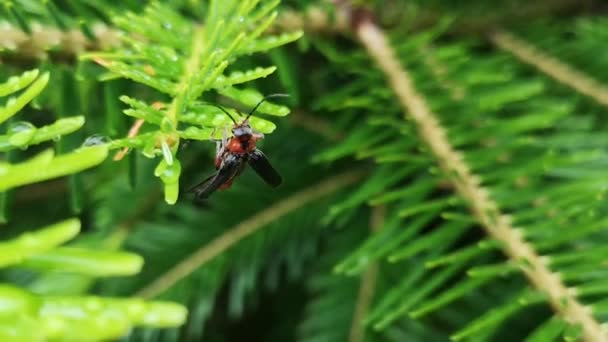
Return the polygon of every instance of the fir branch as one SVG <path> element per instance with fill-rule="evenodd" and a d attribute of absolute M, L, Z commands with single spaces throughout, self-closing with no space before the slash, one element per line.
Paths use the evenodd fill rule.
<path fill-rule="evenodd" d="M 568 289 L 557 274 L 553 273 L 534 249 L 512 225 L 509 217 L 501 213 L 496 203 L 489 196 L 488 192 L 480 184 L 479 178 L 471 173 L 461 154 L 453 148 L 446 138 L 446 132 L 428 106 L 425 100 L 414 87 L 410 75 L 400 64 L 383 31 L 365 14 L 357 13 L 355 24 L 356 34 L 369 53 L 386 75 L 401 104 L 409 113 L 418 127 L 419 134 L 428 145 L 437 158 L 440 166 L 451 181 L 456 190 L 466 199 L 476 219 L 486 230 L 489 235 L 503 244 L 505 254 L 511 259 L 517 262 L 525 261 L 526 266 L 519 266 L 534 287 L 548 295 L 549 301 L 556 312 L 572 325 L 581 325 L 585 339 L 592 341 L 602 341 L 608 339 L 605 329 L 593 317 L 591 311 L 580 303 Z"/>
<path fill-rule="evenodd" d="M 133 107 L 124 111 L 126 115 L 134 116 L 158 127 L 157 131 L 149 131 L 136 137 L 111 141 L 111 147 L 140 149 L 143 155 L 150 158 L 163 156 L 154 173 L 165 184 L 165 202 L 175 204 L 179 194 L 179 180 L 181 173 L 181 163 L 177 155 L 180 138 L 199 140 L 209 140 L 214 132 L 224 129 L 231 120 L 218 109 L 197 100 L 203 93 L 212 89 L 244 105 L 253 106 L 263 98 L 262 94 L 252 89 L 237 89 L 232 86 L 267 77 L 276 67 L 257 67 L 249 70 L 232 72 L 224 76 L 224 70 L 240 56 L 265 51 L 296 40 L 302 35 L 301 31 L 263 38 L 259 37 L 275 19 L 277 14 L 274 10 L 278 2 L 269 2 L 265 6 L 253 0 L 240 2 L 210 1 L 204 25 L 194 25 L 174 8 L 155 2 L 146 7 L 143 14 L 130 13 L 114 17 L 114 23 L 128 33 L 121 36 L 125 44 L 112 53 L 103 52 L 80 55 L 84 59 L 93 59 L 113 73 L 146 85 L 172 97 L 171 103 L 164 109 L 127 96 L 119 98 Z M 283 116 L 289 113 L 288 108 L 265 101 L 258 110 L 269 115 Z M 276 126 L 272 123 L 260 118 L 252 118 L 250 122 L 253 129 L 266 133 L 272 132 Z M 157 22 L 162 17 L 162 23 Z"/>
<path fill-rule="evenodd" d="M 590 97 L 602 105 L 608 107 L 608 86 L 606 86 L 592 77 L 557 59 L 543 52 L 535 46 L 516 37 L 510 33 L 502 30 L 498 30 L 489 35 L 490 40 L 500 48 L 512 54 L 522 61 L 533 66 L 550 77 L 582 94 Z"/>
<path fill-rule="evenodd" d="M 335 192 L 359 180 L 362 176 L 361 171 L 352 171 L 328 179 L 312 187 L 295 194 L 243 221 L 230 229 L 225 233 L 199 249 L 148 285 L 136 293 L 136 296 L 147 298 L 155 297 L 163 292 L 180 280 L 187 276 L 200 267 L 225 251 L 242 239 L 254 233 L 280 217 L 302 207 L 312 201 Z"/>
<path fill-rule="evenodd" d="M 363 323 L 373 299 L 375 291 L 378 272 L 378 264 L 374 262 L 369 265 L 368 266 L 362 277 L 352 322 L 349 335 L 349 342 L 360 342 L 364 340 L 365 332 Z M 378 231 L 384 224 L 386 213 L 386 206 L 382 205 L 373 208 L 370 220 L 370 229 L 372 234 Z"/>
<path fill-rule="evenodd" d="M 31 24 L 32 33 L 24 32 L 20 27 L 4 22 L 0 27 L 0 50 L 4 54 L 6 50 L 12 55 L 18 55 L 20 62 L 24 59 L 44 59 L 50 55 L 55 55 L 69 59 L 84 51 L 103 51 L 118 47 L 121 43 L 118 30 L 101 22 L 89 24 L 90 29 L 87 36 L 78 28 L 63 29 L 44 23 L 35 23 Z M 589 7 L 590 0 L 586 0 L 586 6 L 581 6 L 580 1 L 568 0 L 555 0 L 550 2 L 536 3 L 528 3 L 523 6 L 504 8 L 489 15 L 483 16 L 462 16 L 457 19 L 452 26 L 453 32 L 471 34 L 484 33 L 499 23 L 504 25 L 511 21 L 537 17 L 540 14 L 567 12 L 571 13 L 582 8 Z M 267 33 L 291 32 L 297 30 L 302 30 L 309 33 L 338 34 L 345 34 L 349 31 L 348 19 L 341 12 L 331 13 L 327 10 L 326 6 L 313 4 L 302 10 L 283 10 L 269 28 Z M 443 18 L 444 14 L 436 9 L 419 8 L 410 26 L 418 29 L 432 25 Z M 391 16 L 401 17 L 409 13 L 390 13 Z"/>
<path fill-rule="evenodd" d="M 118 31 L 102 23 L 98 23 L 92 26 L 93 39 L 91 39 L 78 29 L 64 30 L 52 26 L 40 24 L 36 24 L 32 26 L 32 33 L 28 34 L 17 27 L 8 24 L 0 25 L 0 49 L 3 53 L 8 52 L 14 55 L 19 55 L 19 60 L 28 59 L 43 59 L 47 58 L 49 54 L 64 56 L 70 58 L 83 51 L 107 50 L 120 44 Z"/>
<path fill-rule="evenodd" d="M 506 25 L 511 22 L 520 21 L 552 13 L 571 13 L 589 6 L 591 0 L 585 0 L 587 6 L 581 6 L 581 0 L 554 0 L 543 2 L 529 2 L 513 6 L 505 6 L 484 15 L 470 15 L 468 6 L 458 13 L 449 13 L 448 16 L 456 17 L 451 27 L 452 31 L 461 34 L 483 34 L 498 24 Z M 311 5 L 300 11 L 284 10 L 270 29 L 273 32 L 300 30 L 311 33 L 336 34 L 346 34 L 349 30 L 349 19 L 347 13 L 340 11 L 332 13 L 322 5 Z M 446 17 L 447 10 L 443 8 L 436 8 L 418 7 L 414 4 L 413 9 L 406 6 L 398 7 L 402 11 L 384 13 L 391 17 L 402 18 L 409 15 L 411 20 L 407 25 L 415 30 L 435 25 Z M 403 25 L 401 21 L 394 21 L 389 19 L 385 26 Z M 380 6 L 386 6 L 385 2 L 379 2 Z M 332 2 L 341 3 L 341 0 L 335 0 Z M 385 22 L 382 17 L 380 21 Z"/>
<path fill-rule="evenodd" d="M 319 32 L 328 34 L 343 33 L 348 32 L 348 21 L 346 16 L 340 15 L 343 13 L 335 13 L 336 15 L 333 19 L 328 11 L 321 6 L 312 5 L 303 11 L 286 10 L 281 13 L 274 24 L 270 29 L 271 32 L 302 30 L 313 33 Z"/>
<path fill-rule="evenodd" d="M 203 55 L 203 49 L 205 45 L 205 31 L 203 26 L 197 26 L 194 30 L 193 34 L 192 45 L 189 50 L 191 52 L 188 60 L 184 62 L 185 67 L 182 74 L 176 84 L 176 94 L 167 112 L 167 116 L 175 127 L 177 127 L 179 114 L 182 112 L 185 99 L 189 92 L 193 77 L 199 71 Z"/>

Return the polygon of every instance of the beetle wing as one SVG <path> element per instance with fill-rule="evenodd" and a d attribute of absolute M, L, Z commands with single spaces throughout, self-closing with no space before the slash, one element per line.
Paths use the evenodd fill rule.
<path fill-rule="evenodd" d="M 255 149 L 251 154 L 250 152 L 248 161 L 250 165 L 254 170 L 265 182 L 273 187 L 276 187 L 281 184 L 282 180 L 281 176 L 279 174 L 272 166 L 265 155 L 259 149 Z"/>
<path fill-rule="evenodd" d="M 197 199 L 206 199 L 221 186 L 234 178 L 242 167 L 243 162 L 242 158 L 228 155 L 224 161 L 221 167 L 217 172 L 189 190 L 189 192 L 194 192 Z"/>

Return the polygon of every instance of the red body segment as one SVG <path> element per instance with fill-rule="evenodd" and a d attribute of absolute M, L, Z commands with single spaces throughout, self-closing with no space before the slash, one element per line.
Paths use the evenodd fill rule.
<path fill-rule="evenodd" d="M 253 135 L 248 136 L 234 137 L 229 139 L 228 143 L 224 147 L 221 154 L 216 156 L 215 161 L 215 165 L 216 169 L 219 169 L 225 154 L 229 153 L 238 155 L 242 155 L 247 154 L 253 152 L 256 148 L 256 144 L 257 138 Z"/>
<path fill-rule="evenodd" d="M 220 191 L 221 191 L 225 190 L 231 187 L 233 181 L 231 180 L 221 185 L 218 189 Z"/>
<path fill-rule="evenodd" d="M 247 135 L 238 137 L 234 136 L 228 140 L 228 142 L 222 150 L 221 154 L 216 156 L 215 161 L 215 167 L 219 170 L 226 155 L 226 154 L 241 155 L 249 154 L 256 149 L 256 144 L 257 138 L 253 135 Z M 235 176 L 220 186 L 218 190 L 222 191 L 227 189 L 231 187 L 233 181 L 243 170 L 239 170 Z"/>
<path fill-rule="evenodd" d="M 256 146 L 256 137 L 252 135 L 247 136 L 235 137 L 230 139 L 227 145 L 227 151 L 236 154 L 244 154 L 249 153 L 255 150 Z"/>

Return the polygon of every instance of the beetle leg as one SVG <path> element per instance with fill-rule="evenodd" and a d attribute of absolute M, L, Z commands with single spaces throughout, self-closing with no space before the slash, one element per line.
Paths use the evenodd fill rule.
<path fill-rule="evenodd" d="M 209 141 L 216 142 L 216 143 L 220 141 L 219 139 L 215 139 L 214 137 L 217 131 L 217 128 L 213 128 L 212 133 L 211 131 Z"/>
<path fill-rule="evenodd" d="M 222 142 L 219 140 L 217 140 L 215 141 L 216 145 L 216 157 L 219 157 L 223 149 Z"/>
<path fill-rule="evenodd" d="M 228 140 L 228 135 L 226 126 L 224 126 L 222 133 L 222 144 L 225 145 L 227 144 Z"/>
<path fill-rule="evenodd" d="M 216 157 L 221 157 L 223 153 L 228 141 L 227 133 L 227 129 L 225 126 L 222 131 L 222 136 L 221 140 L 217 140 L 216 143 Z"/>

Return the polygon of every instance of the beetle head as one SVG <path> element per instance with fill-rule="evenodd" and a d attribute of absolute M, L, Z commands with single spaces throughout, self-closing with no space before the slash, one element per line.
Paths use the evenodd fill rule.
<path fill-rule="evenodd" d="M 232 128 L 232 132 L 235 137 L 240 138 L 248 138 L 252 136 L 253 132 L 248 120 L 244 120 L 240 125 L 236 125 Z"/>

